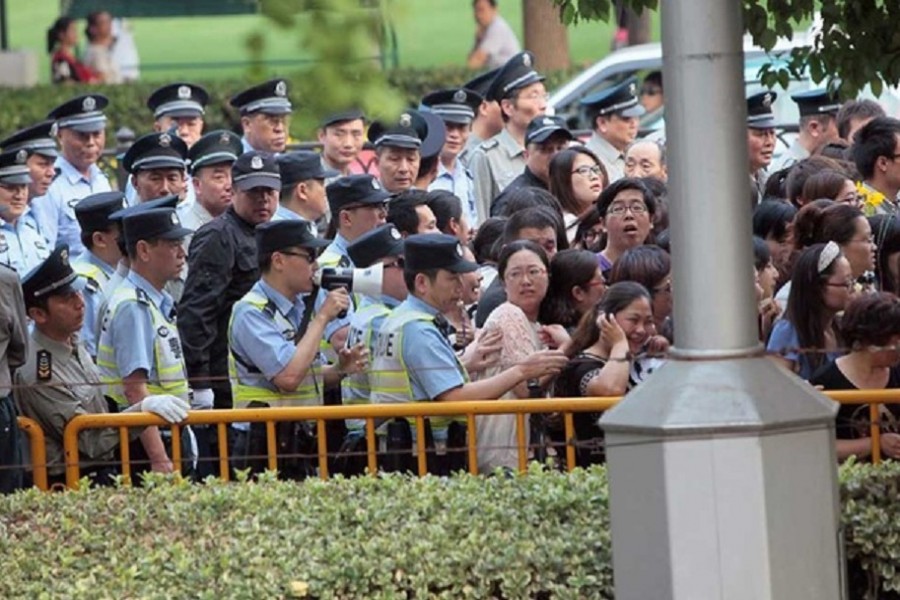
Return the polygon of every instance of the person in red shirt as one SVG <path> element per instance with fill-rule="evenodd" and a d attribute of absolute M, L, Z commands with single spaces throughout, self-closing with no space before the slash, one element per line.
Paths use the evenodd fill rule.
<path fill-rule="evenodd" d="M 75 57 L 75 50 L 78 40 L 78 33 L 74 19 L 67 17 L 59 17 L 47 32 L 47 41 L 48 51 L 51 55 L 51 82 L 56 83 L 67 83 L 71 82 L 94 83 L 101 81 L 99 76 Z"/>

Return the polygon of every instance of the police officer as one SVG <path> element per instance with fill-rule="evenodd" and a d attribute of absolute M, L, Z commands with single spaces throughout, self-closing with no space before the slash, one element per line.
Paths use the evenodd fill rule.
<path fill-rule="evenodd" d="M 406 237 L 404 276 L 409 295 L 383 322 L 378 332 L 370 377 L 372 403 L 400 403 L 422 401 L 450 401 L 498 398 L 521 382 L 558 373 L 568 360 L 560 351 L 537 352 L 521 363 L 508 368 L 497 375 L 471 383 L 468 374 L 447 338 L 448 324 L 440 314 L 454 308 L 462 297 L 461 274 L 477 270 L 478 264 L 465 260 L 462 246 L 455 237 L 442 234 L 422 234 Z M 465 444 L 464 436 L 453 436 L 450 431 L 451 419 L 433 419 L 430 424 L 430 435 L 439 454 L 445 445 Z M 433 460 L 438 473 L 461 468 L 463 461 Z"/>
<path fill-rule="evenodd" d="M 124 194 L 117 191 L 90 195 L 75 205 L 75 213 L 82 232 L 82 240 L 86 250 L 71 264 L 74 271 L 84 279 L 86 284 L 83 290 L 85 308 L 84 321 L 81 333 L 81 341 L 91 358 L 97 356 L 95 336 L 97 332 L 101 306 L 106 298 L 106 287 L 114 274 L 117 266 L 123 255 L 119 245 L 121 233 L 119 223 L 110 219 L 110 215 L 124 208 Z"/>
<path fill-rule="evenodd" d="M 764 91 L 750 95 L 747 99 L 747 125 L 748 131 L 747 140 L 749 160 L 749 173 L 751 189 L 758 202 L 762 200 L 766 176 L 766 169 L 771 162 L 776 140 L 775 129 L 776 124 L 772 107 L 773 103 L 777 97 L 777 93 L 770 91 Z"/>
<path fill-rule="evenodd" d="M 282 79 L 274 79 L 250 88 L 232 97 L 229 104 L 240 111 L 243 134 L 242 143 L 245 152 L 256 151 L 274 153 L 284 152 L 286 148 L 289 118 L 292 112 L 292 105 L 288 97 L 288 90 L 286 81 Z"/>
<path fill-rule="evenodd" d="M 427 125 L 427 133 L 419 149 L 420 160 L 418 170 L 413 187 L 422 190 L 427 190 L 428 186 L 433 182 L 437 175 L 440 162 L 440 155 L 446 139 L 444 121 L 431 111 L 424 111 L 420 113 Z"/>
<path fill-rule="evenodd" d="M 147 100 L 147 105 L 154 117 L 154 128 L 156 132 L 169 132 L 174 129 L 178 136 L 190 149 L 200 138 L 203 132 L 205 108 L 209 99 L 208 92 L 201 86 L 189 83 L 179 82 L 166 85 L 155 90 Z"/>
<path fill-rule="evenodd" d="M 522 52 L 510 59 L 500 70 L 489 87 L 486 98 L 499 104 L 504 126 L 503 131 L 482 143 L 469 157 L 469 166 L 474 176 L 479 223 L 490 217 L 490 203 L 525 167 L 525 147 L 524 140 L 527 127 L 534 117 L 545 114 L 547 107 L 547 93 L 543 82 L 545 78 L 533 69 L 534 56 L 529 52 Z"/>
<path fill-rule="evenodd" d="M 10 266 L 23 276 L 49 256 L 49 250 L 45 239 L 38 231 L 33 222 L 26 217 L 29 211 L 28 194 L 28 186 L 31 181 L 27 164 L 28 152 L 24 149 L 0 153 L 0 263 Z"/>
<path fill-rule="evenodd" d="M 231 391 L 227 381 L 227 330 L 233 304 L 247 293 L 259 277 L 254 229 L 257 225 L 269 221 L 274 214 L 281 185 L 280 173 L 274 156 L 256 152 L 246 152 L 232 165 L 233 201 L 224 213 L 201 228 L 194 235 L 188 254 L 188 273 L 182 298 L 179 304 L 180 326 L 189 376 L 195 381 L 194 401 L 211 405 L 214 395 L 216 408 L 230 408 L 232 404 Z"/>
<path fill-rule="evenodd" d="M 372 175 L 365 174 L 342 177 L 326 187 L 326 194 L 332 215 L 333 241 L 325 250 L 319 260 L 320 267 L 354 267 L 347 250 L 348 245 L 365 233 L 386 222 L 387 203 L 391 196 Z"/>
<path fill-rule="evenodd" d="M 63 435 L 66 424 L 78 414 L 101 414 L 109 411 L 100 380 L 100 373 L 78 337 L 87 310 L 82 295 L 86 281 L 74 271 L 68 260 L 68 248 L 61 246 L 23 280 L 24 304 L 34 324 L 30 339 L 32 346 L 26 364 L 16 372 L 16 399 L 22 413 L 38 422 L 46 436 L 47 463 L 51 482 L 63 483 L 66 459 L 63 448 Z M 79 434 L 79 461 L 115 462 L 119 438 L 118 432 L 111 429 L 90 429 Z M 126 412 L 152 412 L 172 423 L 180 422 L 187 416 L 188 404 L 180 397 L 164 394 L 146 397 L 127 408 Z M 100 483 L 112 483 L 106 476 L 116 473 L 115 469 L 101 464 L 83 469 L 82 473 Z M 140 429 L 130 429 L 133 440 L 139 435 Z"/>
<path fill-rule="evenodd" d="M 407 291 L 403 276 L 403 257 L 404 240 L 393 224 L 384 224 L 365 234 L 349 245 L 348 251 L 358 268 L 377 270 L 381 275 L 381 296 L 366 297 L 364 305 L 355 312 L 351 318 L 347 340 L 347 348 L 362 344 L 370 353 L 374 352 L 375 334 L 388 314 L 407 297 Z M 346 475 L 362 473 L 365 467 L 365 457 L 355 455 L 365 440 L 365 419 L 347 419 L 346 424 L 348 432 L 342 450 L 344 464 L 340 465 L 340 471 Z M 363 371 L 346 376 L 342 382 L 343 403 L 353 405 L 370 403 L 371 388 L 368 371 Z"/>
<path fill-rule="evenodd" d="M 399 193 L 414 186 L 419 170 L 421 158 L 420 149 L 429 132 L 428 124 L 422 114 L 413 110 L 407 110 L 400 115 L 396 122 L 377 121 L 372 123 L 368 131 L 368 139 L 375 147 L 378 171 L 382 186 L 390 193 Z"/>
<path fill-rule="evenodd" d="M 791 98 L 798 106 L 800 117 L 798 135 L 787 149 L 768 169 L 770 173 L 784 169 L 810 156 L 815 149 L 829 142 L 839 139 L 839 135 L 836 118 L 841 106 L 839 99 L 827 89 L 821 88 L 793 94 Z"/>
<path fill-rule="evenodd" d="M 322 144 L 321 159 L 323 171 L 336 171 L 337 174 L 326 179 L 326 185 L 334 181 L 337 177 L 350 175 L 364 145 L 366 120 L 364 113 L 358 109 L 351 109 L 326 116 L 321 122 L 317 133 L 318 141 Z"/>
<path fill-rule="evenodd" d="M 343 371 L 365 367 L 367 353 L 364 346 L 342 351 L 338 365 L 324 366 L 318 352 L 326 324 L 349 306 L 349 293 L 342 287 L 328 292 L 326 300 L 314 316 L 300 295 L 312 292 L 317 251 L 328 243 L 317 238 L 315 224 L 305 220 L 284 220 L 261 224 L 256 231 L 257 256 L 261 267 L 261 278 L 234 306 L 228 332 L 230 353 L 229 371 L 235 407 L 246 407 L 254 401 L 273 407 L 320 405 L 325 387 L 338 385 Z M 295 429 L 290 423 L 288 431 L 281 427 L 280 442 L 293 444 L 299 436 L 308 442 L 312 437 L 305 428 Z M 286 457 L 280 469 L 292 476 L 308 475 L 307 464 Z M 252 455 L 251 443 L 238 433 L 236 454 Z M 236 427 L 239 432 L 249 430 L 242 423 Z"/>
<path fill-rule="evenodd" d="M 179 216 L 186 227 L 196 230 L 224 212 L 232 202 L 233 194 L 231 167 L 243 151 L 240 137 L 230 131 L 218 130 L 206 134 L 190 147 L 187 155 L 191 179 L 189 186 L 194 190 L 195 202 L 184 202 L 178 208 Z"/>
<path fill-rule="evenodd" d="M 20 445 L 20 435 L 17 422 L 17 414 L 11 394 L 11 377 L 13 372 L 25 363 L 28 353 L 28 333 L 22 289 L 17 273 L 12 269 L 4 265 L 0 265 L 0 317 L 5 325 L 0 328 L 0 493 L 9 493 L 21 487 L 23 483 L 23 458 Z"/>
<path fill-rule="evenodd" d="M 544 116 L 535 117 L 529 125 L 525 136 L 526 148 L 526 165 L 523 172 L 510 183 L 491 203 L 491 216 L 506 216 L 505 207 L 511 194 L 522 187 L 533 187 L 545 190 L 549 190 L 549 166 L 551 161 L 556 154 L 567 147 L 575 138 L 566 126 L 565 121 L 559 117 Z"/>
<path fill-rule="evenodd" d="M 500 133 L 503 127 L 499 104 L 486 99 L 487 92 L 493 80 L 501 69 L 497 68 L 477 76 L 463 85 L 464 89 L 472 91 L 482 97 L 482 103 L 476 108 L 467 142 L 457 158 L 468 168 L 470 155 L 482 142 Z"/>
<path fill-rule="evenodd" d="M 133 204 L 155 199 L 166 195 L 175 194 L 184 199 L 186 184 L 185 170 L 188 148 L 183 140 L 166 132 L 143 135 L 129 147 L 122 160 L 123 167 L 130 175 L 129 180 L 133 187 L 135 194 Z"/>
<path fill-rule="evenodd" d="M 323 167 L 323 160 L 318 153 L 308 151 L 293 151 L 279 155 L 277 159 L 282 180 L 279 205 L 273 220 L 303 219 L 316 223 L 326 215 L 328 208 L 325 185 L 327 180 L 333 180 L 339 176 L 338 171 Z"/>
<path fill-rule="evenodd" d="M 62 242 L 68 245 L 73 256 L 80 254 L 84 249 L 80 239 L 80 232 L 74 212 L 74 205 L 83 198 L 92 194 L 111 190 L 110 181 L 97 165 L 105 145 L 106 116 L 101 112 L 108 104 L 108 98 L 99 94 L 89 94 L 72 99 L 53 109 L 47 116 L 55 121 L 61 154 L 55 161 L 59 174 L 50 185 L 45 198 L 34 204 L 35 216 L 40 225 L 40 230 L 51 248 Z"/>
<path fill-rule="evenodd" d="M 475 200 L 474 181 L 470 172 L 459 159 L 459 155 L 466 146 L 470 133 L 470 128 L 476 112 L 484 101 L 477 93 L 461 88 L 433 92 L 422 99 L 422 104 L 443 120 L 445 127 L 445 142 L 440 154 L 440 160 L 436 177 L 427 190 L 446 190 L 451 192 L 463 201 L 469 223 L 478 224 L 478 218 Z"/>
<path fill-rule="evenodd" d="M 43 197 L 47 192 L 56 174 L 55 162 L 59 155 L 54 137 L 54 121 L 47 120 L 18 131 L 0 142 L 0 149 L 5 152 L 17 151 L 23 149 L 28 152 L 27 164 L 31 178 L 31 182 L 28 186 L 29 206 L 37 198 Z M 25 218 L 33 223 L 38 232 L 43 235 L 33 210 L 29 210 Z"/>
<path fill-rule="evenodd" d="M 631 78 L 618 85 L 585 97 L 579 102 L 585 109 L 593 133 L 585 146 L 595 153 L 605 167 L 610 183 L 624 177 L 625 159 L 624 155 L 628 147 L 637 137 L 640 117 L 646 112 L 637 95 L 636 79 Z"/>
<path fill-rule="evenodd" d="M 123 408 L 137 403 L 152 395 L 169 394 L 188 402 L 190 397 L 184 360 L 175 317 L 175 305 L 170 295 L 164 291 L 165 283 L 178 275 L 185 257 L 181 239 L 191 232 L 182 226 L 173 208 L 138 210 L 125 217 L 123 227 L 131 267 L 127 277 L 111 296 L 101 324 L 97 362 L 107 395 Z M 141 435 L 141 443 L 154 471 L 170 473 L 173 469 L 157 427 L 147 427 Z"/>

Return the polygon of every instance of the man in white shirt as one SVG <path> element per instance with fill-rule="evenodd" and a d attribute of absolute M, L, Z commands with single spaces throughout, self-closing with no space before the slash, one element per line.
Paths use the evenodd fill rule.
<path fill-rule="evenodd" d="M 477 26 L 474 46 L 467 59 L 467 66 L 471 69 L 489 68 L 493 69 L 504 65 L 508 60 L 521 51 L 521 47 L 518 40 L 509 25 L 499 14 L 496 0 L 473 0 L 473 10 Z"/>

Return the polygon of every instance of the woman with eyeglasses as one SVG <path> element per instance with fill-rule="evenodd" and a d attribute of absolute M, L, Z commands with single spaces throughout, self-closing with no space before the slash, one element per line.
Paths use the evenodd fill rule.
<path fill-rule="evenodd" d="M 601 270 L 607 278 L 613 265 L 626 250 L 643 245 L 651 234 L 656 205 L 654 196 L 643 182 L 634 178 L 624 178 L 616 181 L 604 189 L 597 202 L 597 207 L 606 236 L 605 246 L 598 255 Z"/>
<path fill-rule="evenodd" d="M 595 203 L 579 220 L 575 236 L 572 247 L 578 249 L 588 250 L 594 253 L 598 253 L 601 249 L 600 245 L 603 240 L 603 230 L 600 216 Z"/>
<path fill-rule="evenodd" d="M 491 312 L 484 325 L 481 335 L 490 335 L 496 331 L 502 332 L 502 345 L 499 362 L 496 366 L 485 371 L 483 377 L 488 378 L 522 361 L 533 353 L 548 348 L 564 347 L 568 342 L 568 335 L 560 325 L 543 326 L 538 321 L 541 306 L 549 286 L 550 261 L 542 247 L 529 240 L 517 240 L 506 245 L 501 252 L 498 264 L 498 277 L 506 291 L 507 300 Z M 512 469 L 518 466 L 516 420 L 515 415 L 491 415 L 477 418 L 478 462 L 480 471 L 487 472 L 499 467 Z M 520 383 L 501 399 L 525 399 L 541 393 L 543 382 L 535 381 Z"/>
<path fill-rule="evenodd" d="M 576 238 L 578 221 L 595 205 L 601 191 L 608 183 L 608 176 L 605 168 L 594 153 L 584 146 L 575 146 L 558 153 L 551 161 L 549 167 L 549 190 L 558 200 L 562 208 L 568 239 L 571 244 Z"/>
<path fill-rule="evenodd" d="M 779 354 L 772 358 L 807 381 L 827 359 L 834 359 L 839 356 L 840 340 L 836 316 L 846 308 L 855 285 L 849 260 L 842 253 L 838 244 L 832 241 L 825 244 L 816 244 L 806 249 L 800 254 L 795 267 L 793 281 L 783 318 L 776 322 L 767 346 L 769 352 Z"/>
<path fill-rule="evenodd" d="M 591 310 L 602 297 L 606 289 L 606 285 L 597 263 L 596 255 L 588 250 L 571 249 L 558 252 L 550 262 L 550 280 L 554 283 L 548 290 L 541 309 L 541 322 L 558 324 L 570 331 L 576 327 L 583 314 Z"/>
<path fill-rule="evenodd" d="M 832 200 L 840 204 L 847 204 L 855 208 L 860 208 L 862 203 L 854 181 L 841 172 L 831 169 L 824 169 L 808 177 L 804 183 L 802 190 L 803 197 L 814 200 L 823 198 Z"/>
<path fill-rule="evenodd" d="M 645 245 L 627 250 L 615 263 L 610 273 L 609 283 L 613 284 L 623 281 L 633 281 L 641 284 L 650 292 L 656 332 L 661 334 L 671 341 L 671 324 L 669 320 L 673 309 L 671 274 L 671 261 L 669 253 L 654 245 Z"/>

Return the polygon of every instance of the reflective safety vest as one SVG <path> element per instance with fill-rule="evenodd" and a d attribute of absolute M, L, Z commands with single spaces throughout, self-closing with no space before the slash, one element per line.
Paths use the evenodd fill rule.
<path fill-rule="evenodd" d="M 110 279 L 106 272 L 96 264 L 80 258 L 72 262 L 72 269 L 86 280 L 86 289 L 91 292 L 97 294 L 105 295 L 105 288 Z"/>
<path fill-rule="evenodd" d="M 232 338 L 234 315 L 241 304 L 249 304 L 269 317 L 287 341 L 295 342 L 297 328 L 280 312 L 272 301 L 264 295 L 252 290 L 235 304 L 229 326 L 228 338 L 229 344 L 229 376 L 235 408 L 245 408 L 251 401 L 264 402 L 273 407 L 322 405 L 322 392 L 316 378 L 321 374 L 321 366 L 317 356 L 296 390 L 287 393 L 279 391 L 251 361 L 234 353 L 234 342 Z M 238 368 L 239 364 L 246 374 L 240 375 Z"/>
<path fill-rule="evenodd" d="M 153 331 L 153 356 L 156 379 L 146 382 L 150 395 L 169 394 L 180 397 L 189 402 L 189 389 L 186 370 L 178 330 L 176 324 L 167 320 L 159 309 L 142 289 L 136 287 L 127 280 L 113 292 L 103 316 L 98 343 L 97 363 L 101 374 L 101 379 L 105 384 L 105 394 L 124 407 L 128 405 L 121 383 L 122 378 L 130 374 L 119 373 L 116 358 L 116 350 L 112 345 L 111 326 L 119 309 L 127 303 L 136 302 L 146 307 L 150 314 Z"/>
<path fill-rule="evenodd" d="M 435 316 L 418 310 L 395 310 L 385 319 L 376 338 L 374 356 L 369 377 L 372 403 L 393 403 L 426 402 L 434 400 L 426 397 L 422 398 L 415 397 L 409 371 L 403 359 L 405 341 L 403 332 L 405 325 L 414 321 L 425 321 L 433 324 Z M 452 417 L 438 417 L 430 419 L 434 430 L 446 429 L 450 422 L 459 419 Z M 456 356 L 456 367 L 465 382 L 470 382 L 465 368 Z M 428 353 L 427 347 L 420 350 Z M 427 373 L 418 376 L 428 377 Z M 415 422 L 411 417 L 410 422 Z"/>
<path fill-rule="evenodd" d="M 388 316 L 391 312 L 391 308 L 377 301 L 364 307 L 355 313 L 351 322 L 346 344 L 348 348 L 360 343 L 364 344 L 373 353 L 375 332 L 371 324 L 375 319 Z M 343 404 L 366 404 L 370 402 L 371 390 L 369 372 L 363 372 L 346 375 L 341 383 L 343 400 Z M 365 419 L 347 419 L 347 426 L 352 429 L 357 429 L 365 426 Z"/>

